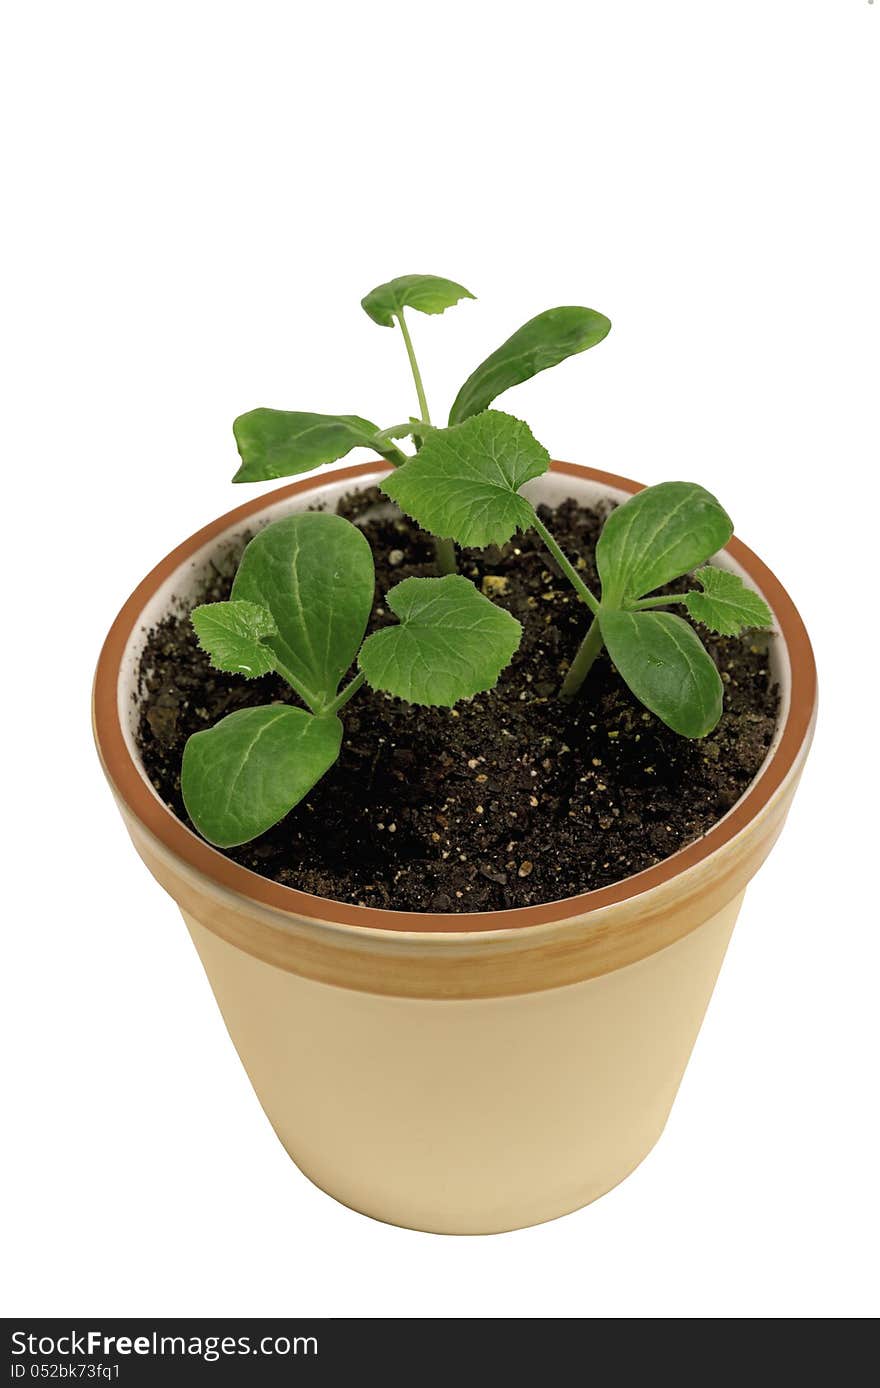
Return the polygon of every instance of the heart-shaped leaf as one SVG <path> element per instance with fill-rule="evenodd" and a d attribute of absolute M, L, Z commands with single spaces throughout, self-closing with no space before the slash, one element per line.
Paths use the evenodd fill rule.
<path fill-rule="evenodd" d="M 317 717 L 285 704 L 236 710 L 211 728 L 191 736 L 185 745 L 180 783 L 187 812 L 199 832 L 210 842 L 224 849 L 252 840 L 283 818 L 311 789 L 338 758 L 343 729 L 336 716 Z"/>
<path fill-rule="evenodd" d="M 474 299 L 474 295 L 460 284 L 445 278 L 431 275 L 406 275 L 394 279 L 371 290 L 360 303 L 372 320 L 382 326 L 393 326 L 394 316 L 399 314 L 403 308 L 410 307 L 425 314 L 440 314 L 463 298 Z"/>
<path fill-rule="evenodd" d="M 363 446 L 382 451 L 376 438 L 378 427 L 369 421 L 353 415 L 330 415 L 259 408 L 239 416 L 234 422 L 233 429 L 242 464 L 232 480 L 237 483 L 259 481 L 303 473 L 346 456 L 354 447 Z"/>
<path fill-rule="evenodd" d="M 374 570 L 371 549 L 361 530 L 340 516 L 308 511 L 276 521 L 254 537 L 246 547 L 232 589 L 232 599 L 254 602 L 269 610 L 279 633 L 266 640 L 277 656 L 276 667 L 316 713 L 332 700 L 361 643 L 374 597 Z"/>
<path fill-rule="evenodd" d="M 735 636 L 748 628 L 769 629 L 773 624 L 773 615 L 766 603 L 756 592 L 746 586 L 739 576 L 730 571 L 711 566 L 696 570 L 694 577 L 702 586 L 703 592 L 692 591 L 680 598 L 691 616 L 711 630 L 722 635 Z"/>
<path fill-rule="evenodd" d="M 732 522 L 715 497 L 694 482 L 666 482 L 644 489 L 612 512 L 605 523 L 596 548 L 596 558 L 603 591 L 603 602 L 615 607 L 636 599 L 684 574 L 705 561 L 727 543 L 733 532 Z"/>
<path fill-rule="evenodd" d="M 209 656 L 214 667 L 227 672 L 240 674 L 247 678 L 255 678 L 275 670 L 274 652 L 264 644 L 267 638 L 277 635 L 277 627 L 270 613 L 266 608 L 251 602 L 239 600 L 200 605 L 191 612 L 191 620 L 201 646 Z"/>
<path fill-rule="evenodd" d="M 500 411 L 486 411 L 454 427 L 429 431 L 420 452 L 381 482 L 382 490 L 423 528 L 438 537 L 452 539 L 462 545 L 478 547 L 505 543 L 517 529 L 526 529 L 532 524 L 533 509 L 518 490 L 529 479 L 542 475 L 549 467 L 549 455 L 524 423 Z"/>
<path fill-rule="evenodd" d="M 456 424 L 486 409 L 501 393 L 572 356 L 594 346 L 607 335 L 611 327 L 610 320 L 602 314 L 584 307 L 571 306 L 550 309 L 529 320 L 476 368 L 459 391 L 449 415 L 449 424 Z"/>
<path fill-rule="evenodd" d="M 387 606 L 399 617 L 400 625 L 385 628 L 370 635 L 360 651 L 359 664 L 371 686 L 416 704 L 447 707 L 464 698 L 492 688 L 517 649 L 523 631 L 518 620 L 494 604 L 461 575 L 449 575 L 442 578 L 408 578 L 387 592 Z"/>
<path fill-rule="evenodd" d="M 723 688 L 717 668 L 691 626 L 680 617 L 666 612 L 627 612 L 603 607 L 599 614 L 600 629 L 610 656 L 619 673 L 636 697 L 674 731 L 687 738 L 702 738 L 717 725 L 722 712 Z"/>

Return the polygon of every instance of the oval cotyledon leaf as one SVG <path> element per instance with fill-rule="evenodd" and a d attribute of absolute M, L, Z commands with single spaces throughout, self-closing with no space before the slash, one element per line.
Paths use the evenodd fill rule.
<path fill-rule="evenodd" d="M 289 704 L 241 709 L 223 718 L 211 728 L 192 735 L 185 746 L 181 771 L 181 787 L 186 810 L 199 833 L 217 847 L 228 848 L 250 841 L 277 823 L 306 795 L 338 758 L 343 728 L 336 716 L 317 717 Z"/>
<path fill-rule="evenodd" d="M 245 599 L 267 609 L 276 623 L 277 635 L 266 638 L 278 660 L 276 667 L 316 713 L 331 703 L 362 642 L 374 596 L 374 565 L 369 543 L 357 527 L 338 515 L 306 511 L 272 523 L 252 539 L 244 551 L 232 590 L 232 600 Z"/>
<path fill-rule="evenodd" d="M 381 452 L 378 427 L 369 421 L 355 415 L 332 415 L 258 408 L 237 417 L 233 424 L 233 430 L 242 463 L 232 480 L 236 483 L 260 481 L 303 473 L 346 456 L 354 447 L 369 447 Z"/>
<path fill-rule="evenodd" d="M 596 560 L 602 584 L 603 603 L 618 607 L 635 600 L 690 571 L 726 545 L 733 532 L 733 523 L 716 498 L 698 484 L 672 481 L 646 488 L 612 511 L 604 525 L 596 549 Z"/>
<path fill-rule="evenodd" d="M 485 410 L 500 394 L 571 357 L 598 344 L 610 332 L 611 322 L 605 315 L 585 307 L 565 306 L 547 310 L 528 321 L 478 366 L 461 387 L 450 411 L 449 425 L 457 424 Z"/>
<path fill-rule="evenodd" d="M 636 697 L 676 733 L 689 738 L 702 738 L 713 730 L 720 718 L 723 705 L 723 685 L 716 666 L 691 626 L 677 615 L 660 611 L 634 612 L 600 608 L 599 616 L 600 630 L 609 654 L 620 675 Z"/>

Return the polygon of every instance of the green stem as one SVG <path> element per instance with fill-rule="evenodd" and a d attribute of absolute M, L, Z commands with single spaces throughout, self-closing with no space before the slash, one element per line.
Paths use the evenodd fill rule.
<path fill-rule="evenodd" d="M 540 520 L 537 513 L 533 513 L 532 525 L 553 557 L 580 597 L 595 616 L 599 610 L 599 603 L 565 555 L 553 536 Z"/>
<path fill-rule="evenodd" d="M 412 341 L 402 307 L 396 315 L 403 336 L 416 390 L 419 406 L 421 422 L 427 425 L 431 424 L 430 414 L 422 380 Z M 442 576 L 457 573 L 457 566 L 454 542 L 450 539 L 437 537 L 435 541 L 435 555 L 438 568 Z M 421 444 L 421 440 L 417 435 L 415 439 L 417 451 Z"/>
<path fill-rule="evenodd" d="M 316 705 L 314 697 L 308 694 L 303 684 L 273 653 L 273 661 L 275 670 L 292 688 L 311 712 L 316 714 L 321 711 Z"/>
<path fill-rule="evenodd" d="M 560 689 L 560 699 L 571 700 L 581 687 L 585 678 L 602 648 L 603 642 L 598 620 L 594 618 L 578 650 Z"/>
<path fill-rule="evenodd" d="M 450 538 L 438 538 L 434 540 L 436 562 L 440 573 L 444 576 L 457 573 L 457 562 L 454 542 Z"/>
<path fill-rule="evenodd" d="M 411 420 L 395 425 L 383 430 L 379 431 L 375 438 L 377 442 L 388 442 L 392 443 L 397 438 L 410 436 L 413 432 L 413 424 Z"/>
<path fill-rule="evenodd" d="M 416 389 L 422 423 L 431 424 L 427 402 L 420 372 L 414 350 L 412 341 L 402 307 L 397 314 L 398 322 L 402 332 Z"/>
<path fill-rule="evenodd" d="M 395 467 L 398 467 L 408 460 L 408 456 L 403 451 L 399 449 L 390 441 L 382 441 L 377 439 L 377 450 L 385 460 Z"/>
<path fill-rule="evenodd" d="M 560 690 L 560 698 L 567 700 L 573 698 L 579 689 L 602 647 L 603 643 L 598 620 L 599 603 L 570 562 L 553 536 L 540 520 L 537 513 L 533 512 L 533 527 L 579 596 L 593 614 L 594 619 L 584 637 Z"/>
<path fill-rule="evenodd" d="M 685 595 L 666 595 L 640 599 L 629 605 L 632 610 L 644 610 L 672 605 L 683 602 Z"/>
<path fill-rule="evenodd" d="M 338 695 L 334 701 L 321 711 L 322 716 L 335 715 L 354 695 L 361 688 L 365 681 L 365 674 L 361 670 Z"/>

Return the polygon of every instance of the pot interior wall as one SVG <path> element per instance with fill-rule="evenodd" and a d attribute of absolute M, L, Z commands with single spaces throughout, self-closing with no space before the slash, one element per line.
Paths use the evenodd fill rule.
<path fill-rule="evenodd" d="M 317 508 L 332 510 L 343 495 L 370 487 L 384 475 L 384 468 L 358 478 L 335 482 L 330 472 L 311 490 L 274 502 L 269 495 L 265 506 L 245 523 L 236 522 L 185 560 L 154 593 L 134 625 L 121 663 L 118 693 L 120 720 L 129 752 L 151 794 L 159 799 L 143 768 L 136 741 L 139 712 L 138 669 L 147 634 L 173 607 L 190 601 L 198 594 L 211 563 L 246 529 L 254 529 L 293 512 Z M 578 479 L 567 473 L 553 472 L 526 484 L 522 491 L 534 502 L 555 505 L 574 495 L 583 505 L 595 505 L 604 500 L 625 501 L 629 493 L 592 479 L 588 474 Z M 771 672 L 780 689 L 780 708 L 775 735 L 756 779 L 761 777 L 778 744 L 788 715 L 790 699 L 790 664 L 785 644 L 777 630 L 771 636 L 769 654 Z M 759 587 L 733 558 L 722 552 L 711 561 L 744 577 L 754 589 Z"/>

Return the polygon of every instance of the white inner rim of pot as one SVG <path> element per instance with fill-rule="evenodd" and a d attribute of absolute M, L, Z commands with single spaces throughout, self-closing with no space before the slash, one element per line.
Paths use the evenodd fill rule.
<path fill-rule="evenodd" d="M 120 720 L 127 748 L 153 798 L 163 803 L 144 770 L 135 739 L 141 703 L 138 693 L 138 668 L 148 632 L 173 609 L 198 597 L 212 558 L 246 529 L 255 528 L 293 512 L 310 509 L 320 502 L 322 509 L 333 510 L 341 496 L 373 486 L 383 474 L 379 472 L 335 483 L 330 479 L 314 489 L 281 501 L 269 502 L 243 525 L 239 521 L 199 549 L 161 585 L 143 609 L 134 626 L 121 662 L 117 696 Z M 523 491 L 533 502 L 556 506 L 570 497 L 589 507 L 608 499 L 624 502 L 630 494 L 585 477 L 580 479 L 568 474 L 550 473 L 525 485 Z M 764 773 L 778 745 L 789 714 L 791 677 L 789 655 L 778 628 L 774 628 L 769 644 L 770 674 L 779 687 L 780 705 L 774 736 L 761 767 L 744 795 Z M 742 576 L 756 589 L 757 585 L 731 557 L 722 552 L 711 561 Z"/>

